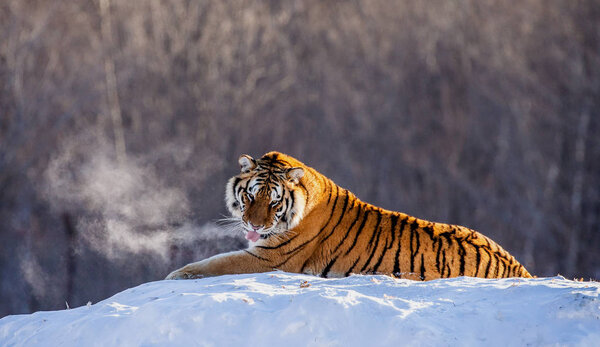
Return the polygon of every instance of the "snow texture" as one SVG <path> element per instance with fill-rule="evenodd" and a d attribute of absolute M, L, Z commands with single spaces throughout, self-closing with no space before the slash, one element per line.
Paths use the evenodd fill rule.
<path fill-rule="evenodd" d="M 600 345 L 600 282 L 572 282 L 563 278 L 513 279 L 490 280 L 464 277 L 423 282 L 396 279 L 385 276 L 354 276 L 338 279 L 327 279 L 305 275 L 274 272 L 261 274 L 231 275 L 205 279 L 151 282 L 126 290 L 98 303 L 67 310 L 8 316 L 0 320 L 0 346 L 143 346 L 152 345 L 195 346 L 375 346 L 410 345 L 436 346 L 453 345 L 517 346 L 532 345 L 565 345 L 596 346 Z"/>

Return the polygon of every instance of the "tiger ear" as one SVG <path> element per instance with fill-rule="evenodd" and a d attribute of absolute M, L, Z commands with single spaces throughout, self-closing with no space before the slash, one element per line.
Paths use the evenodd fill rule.
<path fill-rule="evenodd" d="M 293 167 L 295 168 L 290 168 L 286 173 L 287 178 L 294 183 L 297 184 L 304 174 L 304 169 L 300 167 Z"/>
<path fill-rule="evenodd" d="M 244 154 L 239 157 L 238 162 L 240 166 L 241 170 L 241 172 L 246 173 L 255 168 L 256 166 L 256 162 L 251 156 L 247 155 Z"/>

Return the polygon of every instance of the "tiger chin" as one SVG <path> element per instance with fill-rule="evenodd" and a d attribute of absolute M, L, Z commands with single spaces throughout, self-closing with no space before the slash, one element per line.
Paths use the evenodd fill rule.
<path fill-rule="evenodd" d="M 243 154 L 238 160 L 242 171 L 227 182 L 225 195 L 226 205 L 232 216 L 239 219 L 249 245 L 247 249 L 221 254 L 185 266 L 169 274 L 165 279 L 184 279 L 233 274 L 268 272 L 275 270 L 331 277 L 341 277 L 353 274 L 382 274 L 414 280 L 429 280 L 462 276 L 490 278 L 519 277 L 533 277 L 516 259 L 491 239 L 466 227 L 425 221 L 399 212 L 389 211 L 361 201 L 354 195 L 314 169 L 287 155 L 277 152 L 270 152 L 258 159 Z"/>

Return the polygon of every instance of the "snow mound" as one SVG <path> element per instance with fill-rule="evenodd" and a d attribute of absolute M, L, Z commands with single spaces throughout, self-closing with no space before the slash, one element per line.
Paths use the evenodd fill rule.
<path fill-rule="evenodd" d="M 147 283 L 124 291 L 96 304 L 67 310 L 8 316 L 0 320 L 0 345 L 47 346 L 202 345 L 261 346 L 283 344 L 287 346 L 327 345 L 342 346 L 402 345 L 488 345 L 495 346 L 518 345 L 597 345 L 600 340 L 600 282 L 573 282 L 560 277 L 551 278 L 490 280 L 464 277 L 423 282 L 396 279 L 385 276 L 354 276 L 338 279 L 327 279 L 304 275 L 273 272 L 260 274 L 233 275 L 195 280 L 161 281 Z"/>

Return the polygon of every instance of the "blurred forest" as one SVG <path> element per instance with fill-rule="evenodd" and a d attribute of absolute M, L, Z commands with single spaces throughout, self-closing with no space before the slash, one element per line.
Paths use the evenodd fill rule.
<path fill-rule="evenodd" d="M 4 0 L 0 4 L 0 297 L 0 315 L 73 307 L 101 300 L 127 287 L 163 278 L 169 271 L 188 262 L 246 246 L 242 236 L 215 223 L 226 213 L 223 201 L 225 180 L 238 172 L 237 156 L 244 153 L 257 157 L 270 150 L 284 151 L 317 169 L 367 202 L 430 220 L 465 225 L 496 239 L 535 275 L 600 278 L 600 6 L 598 0 L 541 0 L 295 1 L 74 0 L 70 1 Z"/>

